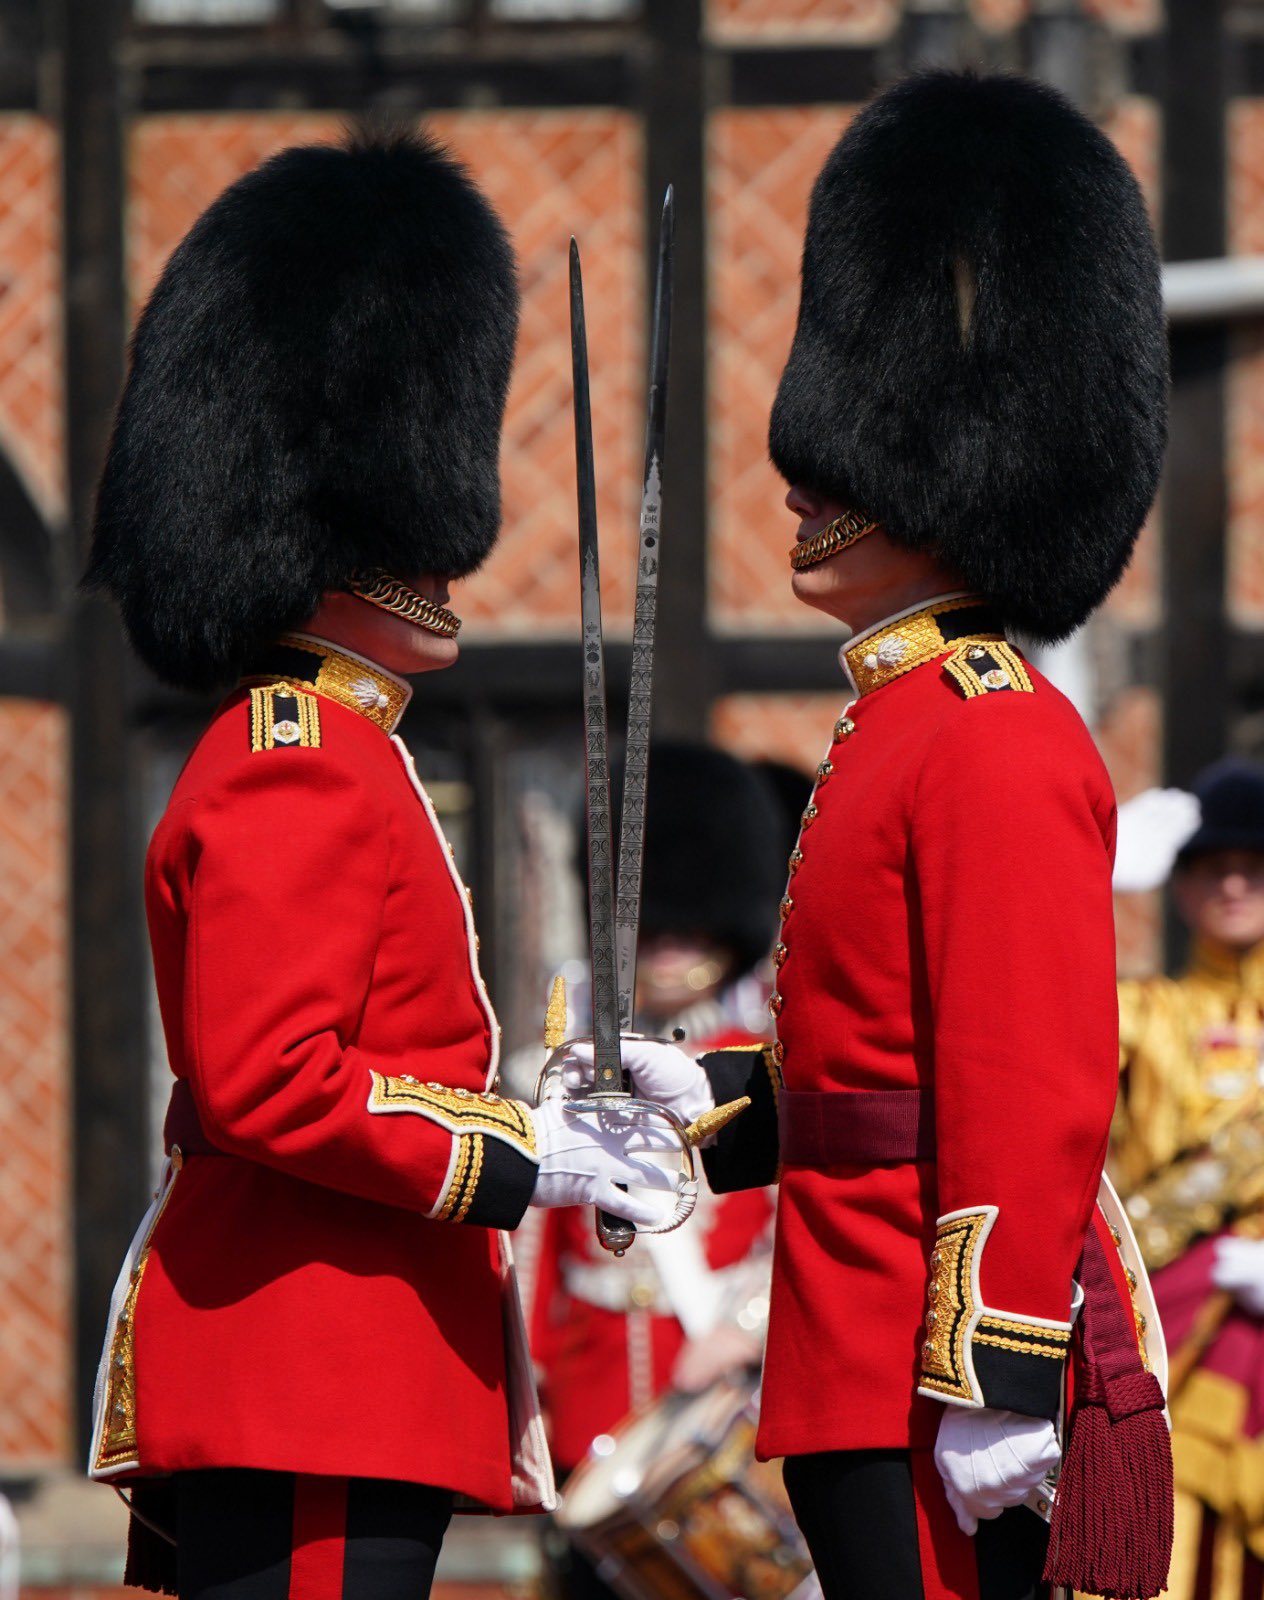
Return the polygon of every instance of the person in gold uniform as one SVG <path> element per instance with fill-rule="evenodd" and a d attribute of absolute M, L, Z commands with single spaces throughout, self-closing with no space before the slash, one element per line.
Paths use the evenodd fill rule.
<path fill-rule="evenodd" d="M 1154 1278 L 1155 1293 L 1172 1357 L 1170 1396 L 1177 1495 L 1175 1548 L 1169 1590 L 1172 1600 L 1262 1600 L 1264 1575 L 1264 769 L 1230 758 L 1205 771 L 1196 785 L 1202 820 L 1177 857 L 1171 882 L 1176 904 L 1194 939 L 1185 973 L 1120 983 L 1121 1089 L 1113 1132 L 1111 1163 Z"/>

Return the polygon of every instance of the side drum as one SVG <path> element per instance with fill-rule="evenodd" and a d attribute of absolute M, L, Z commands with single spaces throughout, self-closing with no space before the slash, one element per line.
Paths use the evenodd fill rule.
<path fill-rule="evenodd" d="M 758 1414 L 757 1380 L 724 1379 L 698 1395 L 668 1394 L 628 1419 L 598 1444 L 566 1484 L 556 1523 L 597 1565 L 600 1577 L 627 1600 L 816 1600 L 820 1593 L 808 1552 L 795 1523 L 783 1487 L 779 1463 L 758 1463 L 753 1456 Z"/>

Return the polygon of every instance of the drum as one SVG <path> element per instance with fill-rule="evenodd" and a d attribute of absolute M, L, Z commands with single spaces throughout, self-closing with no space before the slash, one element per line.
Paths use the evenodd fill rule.
<path fill-rule="evenodd" d="M 753 1447 L 758 1417 L 757 1381 L 754 1377 L 724 1379 L 697 1395 L 668 1394 L 626 1420 L 613 1434 L 602 1436 L 567 1483 L 555 1521 L 596 1565 L 600 1577 L 627 1600 L 817 1600 L 821 1593 L 783 1488 L 780 1463 L 756 1463 Z"/>

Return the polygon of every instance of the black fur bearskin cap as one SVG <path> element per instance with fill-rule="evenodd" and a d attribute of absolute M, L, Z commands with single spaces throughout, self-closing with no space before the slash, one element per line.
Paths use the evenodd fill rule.
<path fill-rule="evenodd" d="M 93 546 L 85 583 L 115 597 L 136 651 L 163 680 L 191 690 L 231 682 L 259 646 L 310 616 L 324 594 L 378 568 L 405 579 L 427 572 L 466 576 L 488 555 L 500 525 L 499 442 L 517 329 L 518 297 L 512 245 L 496 213 L 459 163 L 423 133 L 355 132 L 341 145 L 288 148 L 233 184 L 207 209 L 172 255 L 136 328 L 130 367 L 99 492 Z"/>
<path fill-rule="evenodd" d="M 908 547 L 933 549 L 1018 630 L 1039 641 L 1060 640 L 1081 624 L 1120 578 L 1156 490 L 1166 438 L 1167 353 L 1158 256 L 1138 184 L 1110 140 L 1054 90 L 1021 77 L 932 72 L 900 82 L 861 111 L 832 152 L 814 186 L 806 235 L 798 326 L 770 420 L 771 457 L 784 478 L 879 518 L 892 539 Z"/>
<path fill-rule="evenodd" d="M 731 948 L 736 959 L 734 978 L 752 969 L 770 950 L 777 926 L 776 907 L 785 883 L 785 849 L 776 800 L 764 778 L 754 768 L 721 749 L 703 745 L 655 741 L 650 752 L 647 787 L 645 845 L 640 927 L 643 935 L 701 935 Z M 616 816 L 622 801 L 623 764 L 616 763 L 612 772 L 612 794 Z M 586 878 L 587 864 L 581 839 L 578 861 L 581 877 Z"/>

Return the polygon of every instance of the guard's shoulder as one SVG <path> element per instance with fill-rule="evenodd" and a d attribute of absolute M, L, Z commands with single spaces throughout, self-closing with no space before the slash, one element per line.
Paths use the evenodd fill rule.
<path fill-rule="evenodd" d="M 252 754 L 289 749 L 318 749 L 322 747 L 321 704 L 318 696 L 288 683 L 278 683 L 250 688 L 249 705 L 249 749 Z"/>
<path fill-rule="evenodd" d="M 1036 693 L 1036 685 L 1028 666 L 1016 649 L 1004 641 L 973 642 L 967 641 L 958 646 L 943 662 L 943 672 L 961 697 L 968 700 L 990 695 L 1013 693 L 1032 695 Z"/>

